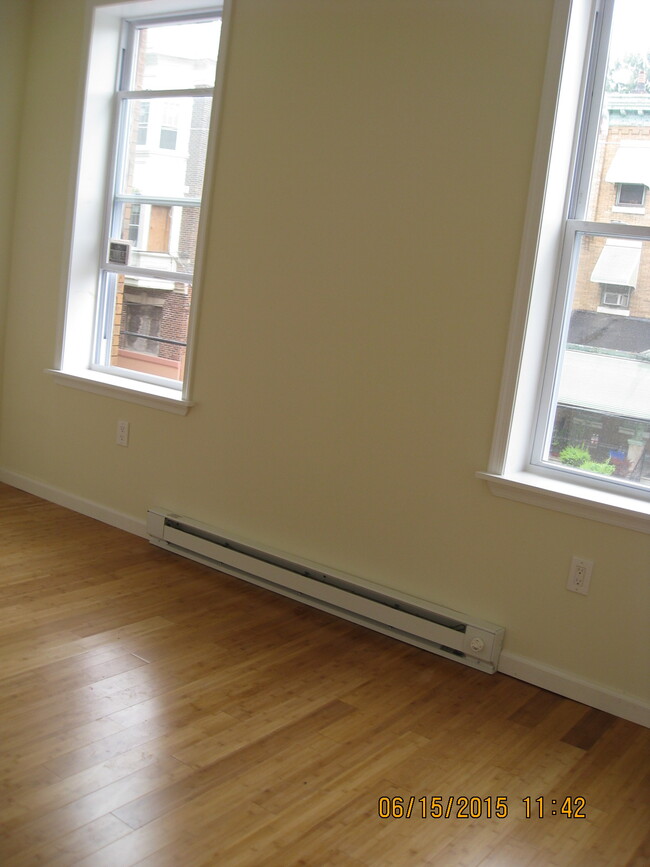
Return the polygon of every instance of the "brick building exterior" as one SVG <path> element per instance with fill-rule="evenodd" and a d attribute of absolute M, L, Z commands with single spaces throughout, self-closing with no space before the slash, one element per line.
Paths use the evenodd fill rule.
<path fill-rule="evenodd" d="M 646 226 L 650 223 L 650 93 L 607 94 L 594 170 L 595 182 L 592 187 L 587 219 L 603 223 L 616 222 Z M 592 310 L 611 315 L 623 315 L 650 319 L 650 244 L 638 242 L 607 244 L 604 238 L 587 236 L 583 241 L 574 294 L 573 310 Z M 621 283 L 609 284 L 596 278 L 610 275 L 618 279 L 624 279 L 626 264 L 633 270 L 636 263 L 636 272 L 631 275 L 634 285 Z M 622 273 L 616 274 L 616 258 Z M 607 286 L 619 287 L 608 291 Z M 597 268 L 600 261 L 604 267 Z"/>

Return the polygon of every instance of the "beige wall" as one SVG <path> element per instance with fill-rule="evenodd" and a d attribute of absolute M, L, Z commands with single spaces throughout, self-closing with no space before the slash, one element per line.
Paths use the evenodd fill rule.
<path fill-rule="evenodd" d="M 646 696 L 649 536 L 491 496 L 474 472 L 487 466 L 515 281 L 552 6 L 551 0 L 252 0 L 235 0 L 220 140 L 214 182 L 195 365 L 194 407 L 185 418 L 59 386 L 42 372 L 55 360 L 60 276 L 66 254 L 63 207 L 70 180 L 76 88 L 80 74 L 83 0 L 37 0 L 23 132 L 27 150 L 20 174 L 14 256 L 21 264 L 12 291 L 0 466 L 142 520 L 149 506 L 167 507 L 259 542 L 504 625 L 508 651 L 630 695 Z M 572 554 L 595 560 L 590 595 L 583 597 L 564 590 Z M 129 449 L 114 445 L 117 419 L 132 423 Z"/>
<path fill-rule="evenodd" d="M 27 62 L 28 28 L 32 0 L 4 0 L 0 5 L 0 92 L 0 392 L 1 397 L 7 303 L 9 294 L 11 249 L 16 174 L 18 159 L 25 71 Z"/>

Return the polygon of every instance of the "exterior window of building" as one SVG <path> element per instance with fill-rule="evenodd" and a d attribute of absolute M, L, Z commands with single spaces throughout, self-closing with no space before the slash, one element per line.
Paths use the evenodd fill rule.
<path fill-rule="evenodd" d="M 169 127 L 162 127 L 160 135 L 160 147 L 164 149 L 174 150 L 176 149 L 177 135 L 177 130 Z"/>
<path fill-rule="evenodd" d="M 552 52 L 538 146 L 546 149 L 549 170 L 536 178 L 520 272 L 520 305 L 516 309 L 490 471 L 480 474 L 490 481 L 493 492 L 650 531 L 650 220 L 643 208 L 650 172 L 650 5 L 644 0 L 557 0 L 555 24 L 556 54 Z"/>
<path fill-rule="evenodd" d="M 139 145 L 147 145 L 149 110 L 149 103 L 145 101 L 141 101 L 137 125 L 137 134 L 136 143 Z"/>
<path fill-rule="evenodd" d="M 631 287 L 619 287 L 611 285 L 602 284 L 602 304 L 608 306 L 628 308 L 629 307 Z"/>
<path fill-rule="evenodd" d="M 624 184 L 622 183 L 617 186 L 617 191 L 616 204 L 620 206 L 644 206 L 645 200 L 646 187 L 642 184 Z"/>
<path fill-rule="evenodd" d="M 137 245 L 139 234 L 141 211 L 141 206 L 137 204 L 133 203 L 125 209 L 126 213 L 127 225 L 126 236 L 128 240 Z"/>
<path fill-rule="evenodd" d="M 177 0 L 177 12 L 169 11 L 173 3 L 136 0 L 108 5 L 97 1 L 94 11 L 89 58 L 88 93 L 81 136 L 81 151 L 71 259 L 67 283 L 67 305 L 60 373 L 100 385 L 126 388 L 151 398 L 186 403 L 186 356 L 199 236 L 201 204 L 222 20 L 220 9 L 204 0 Z M 103 234 L 92 236 L 91 226 L 103 226 Z M 100 262 L 91 286 L 93 262 Z M 119 67 L 117 88 L 111 71 Z M 108 201 L 102 200 L 108 177 Z"/>
<path fill-rule="evenodd" d="M 175 150 L 177 146 L 178 132 L 178 124 L 179 106 L 175 102 L 165 101 L 163 104 L 163 114 L 159 142 L 159 146 L 164 149 Z"/>

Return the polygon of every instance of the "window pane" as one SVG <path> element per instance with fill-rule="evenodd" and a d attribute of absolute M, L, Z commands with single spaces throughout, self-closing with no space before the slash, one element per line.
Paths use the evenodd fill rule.
<path fill-rule="evenodd" d="M 111 313 L 112 321 L 107 322 L 106 332 L 112 335 L 109 365 L 178 381 L 183 380 L 192 285 L 159 280 L 144 279 L 126 274 L 106 275 L 112 286 L 115 302 Z"/>
<path fill-rule="evenodd" d="M 131 241 L 133 245 L 137 247 L 140 232 L 141 206 L 138 204 L 129 204 L 126 209 L 124 216 L 124 227 L 122 235 L 122 240 L 127 240 Z"/>
<path fill-rule="evenodd" d="M 616 204 L 619 205 L 643 206 L 645 201 L 646 186 L 642 184 L 622 184 L 617 185 L 618 191 Z"/>
<path fill-rule="evenodd" d="M 650 242 L 592 235 L 581 238 L 567 338 L 562 355 L 561 370 L 550 440 L 545 459 L 606 476 L 650 486 Z"/>
<path fill-rule="evenodd" d="M 617 0 L 614 11 L 604 98 L 594 164 L 592 174 L 587 219 L 605 222 L 620 222 L 639 225 L 650 226 L 650 213 L 646 195 L 650 182 L 650 4 L 645 0 Z"/>
<path fill-rule="evenodd" d="M 159 144 L 161 148 L 172 150 L 176 150 L 177 136 L 177 130 L 172 128 L 162 127 L 160 134 L 160 140 Z"/>
<path fill-rule="evenodd" d="M 146 268 L 154 270 L 192 274 L 194 270 L 200 208 L 195 206 L 170 206 L 143 202 L 138 204 L 126 203 L 118 204 L 116 222 L 122 228 L 115 234 L 123 240 L 128 240 L 132 242 L 129 258 L 129 265 L 134 268 Z"/>
<path fill-rule="evenodd" d="M 209 22 L 164 24 L 139 29 L 133 79 L 130 90 L 142 90 L 194 89 L 200 87 L 212 87 L 214 83 L 221 27 L 221 19 Z"/>
<path fill-rule="evenodd" d="M 208 139 L 212 99 L 208 97 L 181 97 L 176 99 L 126 100 L 126 119 L 125 153 L 117 186 L 118 195 L 135 195 L 174 198 L 197 198 L 201 197 Z M 146 118 L 145 134 L 141 131 Z"/>
<path fill-rule="evenodd" d="M 133 121 L 137 124 L 136 139 L 136 145 L 147 145 L 148 135 L 149 102 L 145 101 L 141 101 L 138 106 L 137 113 Z"/>

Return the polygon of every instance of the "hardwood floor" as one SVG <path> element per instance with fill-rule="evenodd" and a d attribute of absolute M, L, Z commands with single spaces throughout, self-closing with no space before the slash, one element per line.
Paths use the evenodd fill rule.
<path fill-rule="evenodd" d="M 0 865 L 103 866 L 284 865 L 486 867 L 569 865 L 632 867 L 650 864 L 650 731 L 507 677 L 485 675 L 308 608 L 154 548 L 145 541 L 0 484 Z"/>

